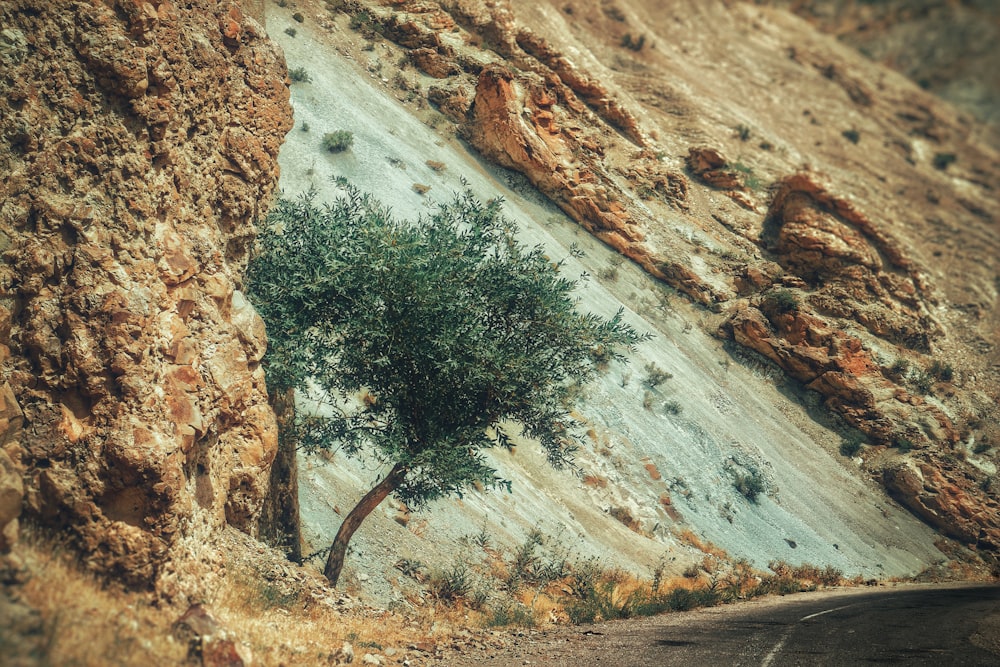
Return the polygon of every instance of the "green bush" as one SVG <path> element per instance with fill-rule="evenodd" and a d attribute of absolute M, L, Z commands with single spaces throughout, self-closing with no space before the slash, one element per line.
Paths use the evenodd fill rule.
<path fill-rule="evenodd" d="M 799 308 L 799 302 L 797 297 L 791 290 L 785 289 L 781 289 L 774 292 L 769 296 L 769 300 L 772 305 L 778 312 L 782 314 L 798 310 Z"/>
<path fill-rule="evenodd" d="M 344 130 L 338 130 L 334 132 L 324 134 L 322 145 L 325 150 L 335 153 L 345 151 L 351 148 L 353 144 L 354 138 L 351 132 Z"/>
<path fill-rule="evenodd" d="M 942 382 L 951 382 L 954 377 L 954 372 L 953 367 L 949 364 L 943 363 L 938 360 L 934 360 L 930 366 L 928 372 Z"/>
<path fill-rule="evenodd" d="M 956 161 L 956 155 L 953 153 L 942 153 L 940 152 L 935 154 L 933 161 L 933 166 L 939 170 L 946 170 L 950 165 Z"/>
<path fill-rule="evenodd" d="M 747 474 L 737 473 L 734 482 L 734 488 L 750 501 L 756 503 L 758 496 L 766 490 L 765 479 L 757 472 L 752 472 Z"/>
<path fill-rule="evenodd" d="M 297 67 L 289 70 L 289 77 L 293 83 L 309 83 L 312 81 L 310 76 L 304 67 Z"/>
<path fill-rule="evenodd" d="M 843 455 L 849 457 L 855 456 L 861 449 L 864 442 L 864 437 L 856 432 L 842 438 L 839 451 Z"/>

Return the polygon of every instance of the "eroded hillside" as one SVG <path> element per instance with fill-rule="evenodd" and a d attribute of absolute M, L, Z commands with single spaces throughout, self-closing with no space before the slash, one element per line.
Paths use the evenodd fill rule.
<path fill-rule="evenodd" d="M 899 76 L 815 31 L 791 14 L 738 3 L 688 3 L 665 12 L 644 4 L 423 3 L 298 5 L 307 24 L 315 23 L 366 66 L 376 85 L 407 101 L 445 136 L 453 133 L 495 164 L 519 172 L 585 230 L 700 306 L 702 328 L 771 360 L 797 381 L 802 401 L 817 401 L 842 421 L 831 424 L 850 440 L 862 472 L 882 482 L 889 494 L 942 533 L 990 553 L 997 545 L 1000 518 L 992 492 L 996 391 L 996 312 L 995 153 L 977 142 L 977 123 Z M 361 164 L 315 159 L 308 164 L 313 177 L 329 167 L 382 192 L 391 177 L 380 174 L 368 185 Z M 301 87 L 305 109 L 332 81 Z M 314 72 L 321 64 L 304 53 L 292 62 Z M 451 123 L 419 109 L 424 95 Z M 634 302 L 636 315 L 657 321 L 648 304 Z M 603 286 L 627 304 L 628 299 L 606 279 Z M 401 195 L 393 203 L 414 205 Z M 737 409 L 735 422 L 749 418 Z"/>
<path fill-rule="evenodd" d="M 411 661 L 430 653 L 420 636 L 442 635 L 428 597 L 398 558 L 453 563 L 478 531 L 497 549 L 514 547 L 539 528 L 578 554 L 645 575 L 659 563 L 700 576 L 725 557 L 827 564 L 864 577 L 914 574 L 974 547 L 989 565 L 1000 542 L 995 485 L 999 378 L 997 157 L 980 122 L 785 11 L 738 2 L 537 2 L 421 1 L 121 2 L 6 2 L 3 7 L 0 222 L 0 520 L 4 594 L 60 601 L 45 622 L 0 599 L 0 613 L 35 643 L 77 601 L 47 593 L 39 575 L 52 536 L 101 580 L 155 593 L 99 605 L 148 606 L 163 613 L 132 628 L 82 612 L 80 618 L 124 636 L 163 637 L 189 602 L 208 600 L 246 633 L 257 654 L 296 661 L 347 659 L 343 639 L 380 636 L 369 627 L 283 631 L 282 604 L 294 599 L 297 628 L 327 627 L 353 604 L 230 528 L 256 534 L 266 501 L 291 459 L 272 469 L 278 435 L 259 364 L 265 349 L 263 325 L 239 292 L 257 218 L 264 214 L 279 175 L 288 195 L 342 174 L 407 216 L 447 197 L 465 181 L 484 199 L 501 193 L 528 241 L 541 243 L 571 271 L 592 276 L 580 293 L 586 307 L 608 315 L 624 304 L 631 322 L 657 335 L 626 367 L 614 366 L 589 392 L 579 414 L 591 427 L 579 460 L 582 477 L 549 469 L 528 441 L 495 462 L 516 489 L 512 495 L 474 493 L 419 515 L 396 503 L 374 516 L 349 563 L 348 589 L 371 600 L 431 611 L 418 623 L 367 610 L 361 616 L 401 628 Z M 345 508 L 379 476 L 379 468 L 339 457 L 301 459 L 307 547 L 325 547 Z M 355 134 L 354 149 L 333 157 L 318 147 L 322 134 L 338 128 Z M 43 537 L 16 547 L 18 515 Z M 755 503 L 736 488 L 749 475 L 762 485 Z M 284 58 L 312 80 L 286 80 Z M 224 596 L 246 588 L 257 607 Z M 138 639 L 128 645 L 146 658 L 151 650 Z M 173 643 L 158 659 L 187 650 Z"/>

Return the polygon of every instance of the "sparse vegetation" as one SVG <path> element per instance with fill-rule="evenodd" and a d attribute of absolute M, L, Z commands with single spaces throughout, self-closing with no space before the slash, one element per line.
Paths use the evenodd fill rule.
<path fill-rule="evenodd" d="M 283 32 L 290 37 L 294 38 L 297 34 L 297 30 L 293 27 L 287 27 Z"/>
<path fill-rule="evenodd" d="M 669 400 L 664 402 L 663 409 L 666 414 L 675 416 L 681 414 L 683 410 L 683 407 L 679 401 L 675 400 Z"/>
<path fill-rule="evenodd" d="M 623 256 L 615 254 L 609 259 L 608 266 L 599 270 L 597 275 L 602 280 L 609 282 L 613 282 L 617 280 L 619 276 L 619 268 L 622 264 L 624 260 Z"/>
<path fill-rule="evenodd" d="M 434 171 L 438 172 L 442 172 L 446 170 L 446 164 L 443 162 L 432 160 L 427 160 L 424 164 Z"/>
<path fill-rule="evenodd" d="M 637 52 L 641 51 L 645 45 L 646 37 L 643 33 L 637 38 L 633 38 L 632 33 L 626 33 L 621 40 L 621 45 L 625 48 Z"/>
<path fill-rule="evenodd" d="M 925 395 L 931 393 L 933 389 L 935 380 L 931 374 L 918 368 L 911 368 L 907 380 L 914 389 Z"/>
<path fill-rule="evenodd" d="M 853 432 L 843 438 L 839 450 L 842 456 L 853 457 L 859 453 L 865 441 L 863 436 L 857 432 Z"/>
<path fill-rule="evenodd" d="M 910 367 L 910 363 L 908 360 L 901 358 L 896 358 L 888 369 L 888 374 L 889 378 L 896 382 L 902 382 L 906 377 L 909 372 Z"/>
<path fill-rule="evenodd" d="M 292 19 L 297 22 L 299 23 L 303 23 L 305 19 L 303 14 L 300 12 L 296 12 L 292 14 Z"/>
<path fill-rule="evenodd" d="M 954 153 L 947 153 L 939 152 L 934 155 L 933 161 L 933 165 L 936 169 L 944 171 L 953 163 L 958 159 Z"/>
<path fill-rule="evenodd" d="M 752 133 L 751 128 L 744 124 L 740 124 L 735 127 L 736 136 L 742 141 L 748 141 L 752 137 Z"/>
<path fill-rule="evenodd" d="M 292 82 L 299 83 L 309 83 L 313 80 L 304 67 L 296 67 L 289 69 L 289 77 Z"/>
<path fill-rule="evenodd" d="M 895 436 L 894 445 L 902 453 L 910 452 L 914 446 L 914 442 L 908 437 L 904 435 Z"/>
<path fill-rule="evenodd" d="M 644 384 L 651 388 L 656 388 L 668 380 L 673 378 L 673 374 L 667 371 L 654 362 L 649 362 L 644 367 L 645 375 Z"/>
<path fill-rule="evenodd" d="M 462 595 L 433 593 L 437 601 L 466 609 L 481 610 L 480 621 L 486 627 L 511 626 L 534 627 L 545 611 L 549 617 L 563 617 L 572 624 L 580 624 L 653 615 L 669 611 L 681 611 L 727 603 L 772 594 L 786 594 L 844 584 L 842 571 L 830 566 L 822 568 L 806 563 L 795 566 L 774 560 L 768 565 L 773 574 L 755 571 L 745 559 L 728 564 L 725 554 L 712 547 L 705 547 L 720 555 L 707 555 L 701 564 L 690 564 L 680 577 L 666 578 L 663 561 L 654 568 L 650 579 L 643 579 L 606 564 L 594 557 L 580 559 L 561 546 L 557 538 L 545 538 L 539 531 L 532 531 L 523 544 L 509 554 L 500 549 L 483 549 L 478 556 L 465 553 L 445 571 L 451 583 L 431 582 L 431 590 L 459 588 L 466 592 Z"/>
<path fill-rule="evenodd" d="M 842 136 L 852 143 L 854 144 L 858 144 L 860 140 L 860 134 L 857 130 L 853 129 L 849 129 L 842 132 Z"/>
<path fill-rule="evenodd" d="M 954 369 L 950 364 L 944 363 L 938 360 L 934 360 L 928 369 L 929 374 L 930 374 L 942 382 L 951 382 L 954 378 Z"/>
<path fill-rule="evenodd" d="M 783 314 L 799 310 L 799 302 L 797 297 L 791 290 L 785 289 L 780 289 L 771 293 L 768 297 L 770 303 L 778 313 Z"/>
<path fill-rule="evenodd" d="M 324 134 L 322 142 L 322 147 L 326 150 L 333 153 L 337 153 L 345 151 L 352 147 L 354 140 L 353 132 L 345 130 L 338 130 L 333 132 Z"/>
<path fill-rule="evenodd" d="M 740 179 L 744 187 L 752 191 L 762 190 L 763 184 L 759 177 L 756 176 L 752 168 L 740 162 L 735 162 L 728 165 L 731 170 L 740 174 Z"/>
<path fill-rule="evenodd" d="M 412 190 L 418 194 L 423 195 L 430 191 L 431 186 L 425 184 L 417 183 L 412 184 Z"/>
<path fill-rule="evenodd" d="M 766 488 L 765 481 L 759 472 L 753 471 L 746 473 L 735 472 L 734 484 L 734 488 L 749 501 L 756 503 L 760 494 L 765 492 Z"/>

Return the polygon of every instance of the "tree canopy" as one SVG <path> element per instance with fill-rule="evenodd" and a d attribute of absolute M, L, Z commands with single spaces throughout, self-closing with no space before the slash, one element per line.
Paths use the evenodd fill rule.
<path fill-rule="evenodd" d="M 456 493 L 477 482 L 487 487 L 509 487 L 482 453 L 493 446 L 511 447 L 504 423 L 518 423 L 525 435 L 538 441 L 555 467 L 569 463 L 578 438 L 570 411 L 579 388 L 612 359 L 621 359 L 646 337 L 624 322 L 621 310 L 609 319 L 577 310 L 576 282 L 561 275 L 562 262 L 552 262 L 540 246 L 524 246 L 517 238 L 517 227 L 502 215 L 500 199 L 482 203 L 467 191 L 418 220 L 399 220 L 375 199 L 342 182 L 347 194 L 328 205 L 317 205 L 315 193 L 277 201 L 258 240 L 258 248 L 247 275 L 251 298 L 267 325 L 270 346 L 263 362 L 271 390 L 293 389 L 323 402 L 323 410 L 297 416 L 290 434 L 304 449 L 339 447 L 350 454 L 367 451 L 393 468 L 350 514 L 336 541 L 325 574 L 336 583 L 350 536 L 364 518 L 390 492 L 413 506 Z"/>

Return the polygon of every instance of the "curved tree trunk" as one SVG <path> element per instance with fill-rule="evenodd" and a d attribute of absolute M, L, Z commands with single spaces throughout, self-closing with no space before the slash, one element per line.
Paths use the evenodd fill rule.
<path fill-rule="evenodd" d="M 403 464 L 397 463 L 382 481 L 370 490 L 349 513 L 342 524 L 333 542 L 324 570 L 324 575 L 335 587 L 341 573 L 349 543 L 354 533 L 368 515 L 392 492 L 403 482 L 408 470 Z"/>

